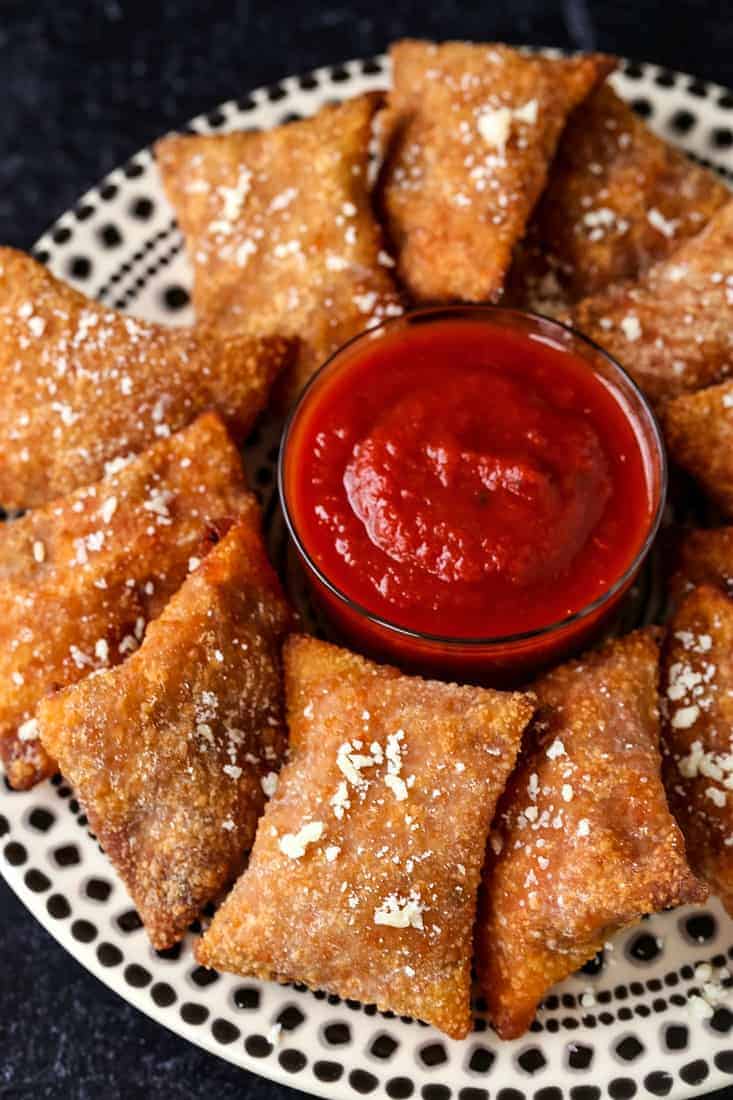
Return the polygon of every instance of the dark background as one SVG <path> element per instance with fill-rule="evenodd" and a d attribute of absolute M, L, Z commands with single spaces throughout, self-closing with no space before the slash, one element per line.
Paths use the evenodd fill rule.
<path fill-rule="evenodd" d="M 480 3 L 457 3 L 453 0 L 360 0 L 348 3 L 319 0 L 291 4 L 221 0 L 199 3 L 111 0 L 0 0 L 0 242 L 28 248 L 48 225 L 100 177 L 159 134 L 229 98 L 292 73 L 382 51 L 392 39 L 407 34 L 439 38 L 458 37 L 603 50 L 655 62 L 733 86 L 733 9 L 726 0 L 487 0 Z M 256 1078 L 198 1050 L 142 1016 L 91 977 L 41 929 L 0 881 L 0 1100 L 199 1100 L 295 1100 L 299 1094 Z"/>

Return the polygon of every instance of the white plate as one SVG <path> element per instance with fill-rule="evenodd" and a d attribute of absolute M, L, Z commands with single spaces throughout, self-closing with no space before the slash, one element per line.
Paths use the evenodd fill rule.
<path fill-rule="evenodd" d="M 158 955 L 151 949 L 127 894 L 90 834 L 72 791 L 57 779 L 26 793 L 0 792 L 0 871 L 28 908 L 75 958 L 130 1003 L 179 1034 L 236 1064 L 306 1091 L 340 1100 L 363 1096 L 444 1100 L 556 1100 L 625 1100 L 639 1093 L 680 1098 L 724 1085 L 733 1075 L 733 1013 L 720 1007 L 711 1021 L 700 1021 L 686 1004 L 699 983 L 693 968 L 704 961 L 720 966 L 733 956 L 733 924 L 717 903 L 656 916 L 616 939 L 596 973 L 582 973 L 564 982 L 546 1000 L 530 1033 L 515 1042 L 499 1042 L 477 1006 L 474 1033 L 464 1042 L 451 1041 L 421 1023 L 393 1018 L 366 1007 L 302 990 L 212 974 L 196 967 L 189 938 L 178 950 Z M 151 320 L 182 324 L 193 320 L 187 292 L 191 279 L 179 235 L 149 151 L 144 150 L 87 194 L 37 244 L 35 255 L 87 294 Z M 724 89 L 650 65 L 625 64 L 612 81 L 648 117 L 655 129 L 733 178 L 733 95 Z M 289 79 L 227 104 L 190 124 L 196 132 L 266 126 L 311 113 L 330 100 L 385 86 L 389 79 L 386 59 L 379 58 Z M 260 488 L 271 523 L 277 518 L 272 502 L 274 441 L 261 435 L 245 454 L 254 484 Z"/>

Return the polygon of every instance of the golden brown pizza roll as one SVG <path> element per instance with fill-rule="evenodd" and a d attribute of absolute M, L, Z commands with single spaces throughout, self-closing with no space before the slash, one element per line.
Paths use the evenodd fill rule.
<path fill-rule="evenodd" d="M 668 404 L 664 411 L 663 420 L 664 433 L 671 459 L 695 478 L 712 502 L 729 518 L 733 518 L 733 381 L 722 383 L 699 392 L 681 396 Z M 733 275 L 731 275 L 731 295 L 733 301 Z M 725 322 L 724 314 L 721 318 L 721 327 Z"/>
<path fill-rule="evenodd" d="M 92 676 L 41 702 L 38 712 L 39 735 L 48 753 L 58 759 L 64 776 L 71 781 L 101 845 L 123 879 L 139 911 L 154 948 L 167 948 L 181 938 L 189 924 L 242 870 L 265 800 L 265 792 L 274 788 L 286 741 L 282 708 L 280 646 L 291 617 L 267 557 L 255 514 L 230 527 L 229 531 L 186 580 L 147 631 L 141 646 L 123 665 Z"/>
<path fill-rule="evenodd" d="M 677 249 L 685 240 L 699 232 L 718 209 L 731 199 L 730 191 L 714 173 L 692 162 L 680 151 L 655 135 L 635 112 L 606 83 L 596 89 L 573 111 L 560 141 L 547 186 L 531 220 L 527 237 L 538 245 L 538 253 L 550 257 L 552 270 L 569 301 L 598 293 L 614 282 L 634 278 Z M 535 294 L 543 285 L 535 285 Z"/>
<path fill-rule="evenodd" d="M 657 700 L 658 648 L 652 633 L 641 630 L 553 671 L 535 685 L 540 707 L 527 736 L 523 756 L 499 804 L 485 866 L 476 932 L 477 970 L 494 1027 L 502 1038 L 516 1037 L 526 1031 L 545 992 L 594 956 L 611 934 L 646 914 L 679 904 L 704 899 L 707 892 L 687 866 L 683 837 L 669 810 L 662 784 Z"/>
<path fill-rule="evenodd" d="M 569 113 L 613 66 L 611 59 L 595 55 L 566 59 L 532 56 L 500 44 L 443 43 L 404 40 L 391 47 L 393 86 L 381 126 L 386 154 L 378 195 L 396 252 L 398 274 L 417 302 L 455 300 L 480 301 L 498 298 L 513 251 L 546 181 L 548 168 Z"/>
<path fill-rule="evenodd" d="M 12 785 L 22 789 L 53 773 L 55 764 L 39 742 L 35 710 L 42 696 L 118 662 L 138 648 L 146 623 L 155 617 L 217 536 L 217 523 L 224 517 L 260 514 L 254 496 L 247 490 L 239 456 L 219 417 L 210 413 L 130 461 L 115 463 L 107 478 L 11 522 L 0 524 L 0 754 Z"/>
<path fill-rule="evenodd" d="M 32 258 L 9 248 L 0 248 L 0 385 L 4 397 L 0 406 L 0 505 L 9 508 L 33 507 L 102 477 L 107 462 L 136 453 L 190 423 L 199 413 L 212 408 L 218 410 L 238 440 L 244 437 L 263 408 L 273 380 L 292 355 L 291 345 L 279 336 L 222 338 L 204 329 L 175 329 L 143 322 L 92 301 L 52 275 Z"/>
<path fill-rule="evenodd" d="M 733 603 L 720 590 L 703 585 L 690 594 L 671 620 L 663 652 L 662 685 L 664 712 L 663 735 L 666 784 L 671 807 L 684 831 L 691 867 L 706 881 L 733 915 Z"/>
<path fill-rule="evenodd" d="M 530 696 L 432 682 L 407 676 L 310 637 L 291 637 L 285 649 L 286 693 L 292 757 L 281 774 L 278 789 L 259 824 L 250 864 L 197 946 L 197 956 L 202 964 L 241 974 L 301 983 L 428 1021 L 456 1038 L 470 1030 L 470 964 L 476 895 L 487 832 L 497 798 L 512 767 L 523 729 L 535 706 Z"/>
<path fill-rule="evenodd" d="M 156 155 L 166 189 L 186 239 L 187 250 L 195 272 L 193 298 L 198 316 L 215 324 L 218 332 L 259 334 L 273 330 L 300 337 L 300 350 L 287 388 L 292 397 L 318 367 L 344 342 L 382 319 L 401 314 L 400 300 L 390 274 L 391 258 L 384 252 L 380 228 L 372 212 L 367 180 L 368 152 L 372 119 L 381 97 L 370 93 L 320 110 L 315 116 L 259 133 L 170 136 L 157 143 Z"/>
<path fill-rule="evenodd" d="M 617 285 L 577 303 L 568 319 L 575 327 L 606 349 L 622 364 L 654 404 L 660 405 L 672 398 L 726 378 L 733 367 L 733 200 L 721 208 L 698 235 L 688 240 L 668 258 L 652 266 L 637 283 Z"/>
<path fill-rule="evenodd" d="M 733 597 L 733 526 L 711 529 L 692 529 L 683 533 L 675 548 L 672 574 L 669 586 L 669 594 L 672 603 L 677 603 L 696 586 L 707 585 L 718 587 L 728 595 Z"/>

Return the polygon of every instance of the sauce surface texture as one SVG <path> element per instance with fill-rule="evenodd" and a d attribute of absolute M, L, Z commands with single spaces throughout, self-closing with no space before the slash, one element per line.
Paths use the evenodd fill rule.
<path fill-rule="evenodd" d="M 447 319 L 398 329 L 346 352 L 349 362 L 325 377 L 307 397 L 291 429 L 285 475 L 287 503 L 305 549 L 327 578 L 346 596 L 393 624 L 430 634 L 461 638 L 488 638 L 530 631 L 562 620 L 605 593 L 633 562 L 648 529 L 652 504 L 643 444 L 620 398 L 583 358 L 558 344 L 485 321 Z"/>

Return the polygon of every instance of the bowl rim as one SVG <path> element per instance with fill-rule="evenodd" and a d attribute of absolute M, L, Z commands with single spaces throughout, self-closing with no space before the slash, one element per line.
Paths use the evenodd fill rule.
<path fill-rule="evenodd" d="M 657 535 L 665 509 L 668 489 L 668 462 L 659 421 L 648 399 L 628 372 L 609 352 L 585 334 L 566 323 L 538 312 L 486 303 L 455 303 L 419 307 L 407 310 L 398 317 L 391 317 L 353 336 L 330 355 L 306 383 L 287 416 L 280 440 L 277 468 L 277 486 L 280 505 L 289 534 L 306 568 L 338 602 L 383 631 L 423 644 L 455 649 L 501 648 L 549 636 L 592 618 L 626 589 L 642 565 Z M 285 487 L 285 469 L 288 445 L 295 422 L 319 381 L 334 361 L 355 344 L 367 339 L 372 339 L 380 333 L 420 319 L 424 321 L 445 319 L 462 315 L 490 317 L 511 316 L 541 322 L 586 345 L 605 360 L 628 387 L 648 419 L 651 438 L 650 454 L 656 453 L 659 463 L 658 500 L 645 537 L 633 560 L 608 589 L 577 611 L 547 625 L 509 634 L 480 636 L 463 636 L 435 634 L 399 625 L 370 610 L 341 590 L 323 571 L 313 559 L 298 531 L 288 503 Z M 634 410 L 624 410 L 629 419 L 639 420 Z"/>

